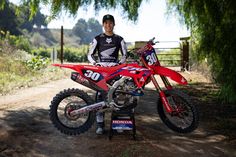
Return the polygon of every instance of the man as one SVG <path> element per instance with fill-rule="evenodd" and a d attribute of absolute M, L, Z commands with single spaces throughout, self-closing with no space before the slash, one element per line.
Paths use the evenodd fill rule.
<path fill-rule="evenodd" d="M 103 22 L 104 33 L 100 34 L 94 38 L 92 43 L 88 54 L 88 61 L 95 65 L 105 66 L 106 67 L 113 66 L 122 63 L 126 62 L 126 58 L 127 48 L 124 40 L 121 36 L 114 34 L 113 30 L 114 30 L 115 23 L 114 16 L 108 14 L 103 17 L 102 24 Z M 96 119 L 97 123 L 97 128 L 96 133 L 99 134 L 103 134 L 104 132 L 104 113 L 98 112 L 97 113 Z M 97 51 L 98 55 L 98 61 L 96 61 L 94 56 Z M 122 57 L 119 61 L 119 50 L 121 50 Z"/>

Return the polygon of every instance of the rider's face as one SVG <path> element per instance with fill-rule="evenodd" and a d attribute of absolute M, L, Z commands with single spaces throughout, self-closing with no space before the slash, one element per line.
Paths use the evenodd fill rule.
<path fill-rule="evenodd" d="M 113 34 L 114 24 L 111 20 L 108 20 L 104 21 L 103 25 L 105 32 L 106 33 Z"/>

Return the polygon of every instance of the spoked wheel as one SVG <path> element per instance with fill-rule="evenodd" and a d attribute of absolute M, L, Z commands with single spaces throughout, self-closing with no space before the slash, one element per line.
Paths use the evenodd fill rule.
<path fill-rule="evenodd" d="M 191 132 L 197 128 L 198 126 L 199 120 L 199 116 L 197 108 L 192 104 L 189 96 L 185 94 L 178 90 L 171 90 L 167 91 L 164 91 L 168 101 L 174 110 L 174 112 L 170 113 L 167 112 L 164 107 L 162 103 L 160 98 L 159 97 L 158 104 L 158 112 L 161 119 L 168 127 L 174 131 L 181 133 L 187 133 Z"/>
<path fill-rule="evenodd" d="M 83 114 L 73 115 L 70 113 L 73 111 L 80 108 L 94 103 L 92 99 L 84 92 L 82 90 L 76 89 L 68 89 L 61 92 L 54 97 L 51 103 L 50 108 L 50 118 L 56 128 L 62 132 L 62 133 L 70 135 L 78 135 L 86 131 L 91 127 L 95 120 L 95 112 L 88 112 Z"/>

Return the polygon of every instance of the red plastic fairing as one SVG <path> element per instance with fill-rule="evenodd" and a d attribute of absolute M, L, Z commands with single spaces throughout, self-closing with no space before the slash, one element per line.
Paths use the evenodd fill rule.
<path fill-rule="evenodd" d="M 70 64 L 51 64 L 54 66 L 63 67 L 64 68 L 68 68 L 76 71 L 80 71 L 82 65 Z"/>
<path fill-rule="evenodd" d="M 187 85 L 188 84 L 186 79 L 181 75 L 175 71 L 161 66 L 156 66 L 154 69 L 155 73 L 161 75 L 166 76 L 178 83 L 183 85 Z"/>

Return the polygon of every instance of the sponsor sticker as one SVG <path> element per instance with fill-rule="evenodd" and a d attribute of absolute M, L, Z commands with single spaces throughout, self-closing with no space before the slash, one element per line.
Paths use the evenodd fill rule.
<path fill-rule="evenodd" d="M 133 122 L 130 120 L 112 120 L 112 129 L 116 130 L 117 129 L 128 130 L 132 130 L 133 128 Z"/>

